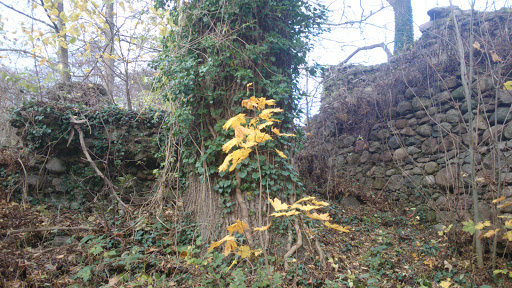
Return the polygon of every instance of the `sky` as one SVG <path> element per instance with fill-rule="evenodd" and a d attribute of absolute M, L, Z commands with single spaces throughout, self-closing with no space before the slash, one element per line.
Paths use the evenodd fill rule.
<path fill-rule="evenodd" d="M 393 52 L 393 43 L 392 45 L 394 30 L 394 14 L 392 9 L 386 0 L 320 0 L 321 3 L 331 8 L 330 21 L 336 23 L 352 20 L 360 19 L 362 11 L 360 3 L 364 8 L 365 14 L 378 10 L 383 6 L 388 7 L 377 13 L 368 20 L 369 24 L 360 29 L 356 26 L 333 29 L 331 33 L 323 35 L 314 50 L 310 56 L 310 61 L 326 65 L 335 65 L 346 59 L 349 55 L 359 47 L 381 43 L 389 43 L 388 48 Z M 420 37 L 421 33 L 418 27 L 430 20 L 427 11 L 435 7 L 450 6 L 450 0 L 412 0 L 413 18 L 415 29 L 414 33 L 416 39 Z M 349 61 L 349 63 L 372 64 L 382 63 L 387 61 L 385 52 L 380 48 L 375 49 L 367 52 L 360 52 Z M 480 11 L 491 11 L 505 7 L 512 7 L 512 0 L 475 0 L 476 9 Z M 464 10 L 470 9 L 469 0 L 452 0 L 453 4 Z"/>

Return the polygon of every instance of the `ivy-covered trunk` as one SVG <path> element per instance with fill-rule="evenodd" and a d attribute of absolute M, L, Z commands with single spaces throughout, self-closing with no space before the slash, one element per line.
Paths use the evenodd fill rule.
<path fill-rule="evenodd" d="M 387 0 L 393 8 L 394 12 L 395 27 L 394 46 L 394 54 L 396 55 L 411 45 L 412 45 L 414 39 L 414 35 L 413 18 L 411 0 Z"/>
<path fill-rule="evenodd" d="M 174 116 L 179 124 L 173 136 L 181 140 L 181 178 L 187 180 L 183 182 L 185 205 L 200 225 L 203 238 L 216 237 L 224 226 L 234 220 L 244 218 L 252 227 L 264 224 L 268 197 L 279 196 L 282 200 L 300 193 L 300 182 L 290 162 L 273 156 L 273 149 L 285 150 L 292 155 L 296 144 L 280 138 L 258 148 L 258 153 L 243 161 L 237 168 L 236 173 L 219 172 L 218 168 L 226 156 L 221 146 L 233 137 L 233 132 L 221 129 L 226 120 L 239 113 L 245 113 L 240 104 L 243 99 L 253 96 L 276 100 L 276 106 L 285 110 L 278 118 L 277 128 L 284 132 L 295 132 L 294 121 L 299 114 L 299 93 L 296 85 L 300 70 L 304 65 L 311 38 L 320 31 L 319 24 L 325 17 L 325 10 L 306 1 L 288 0 L 272 1 L 258 0 L 225 1 L 213 0 L 194 0 L 179 9 L 175 7 L 170 13 L 175 16 L 175 23 L 181 24 L 164 39 L 162 52 L 154 64 L 159 71 L 157 82 L 163 96 L 180 105 Z"/>

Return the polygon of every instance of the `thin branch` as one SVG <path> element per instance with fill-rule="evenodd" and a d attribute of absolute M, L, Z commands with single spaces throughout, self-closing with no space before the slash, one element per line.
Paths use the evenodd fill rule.
<path fill-rule="evenodd" d="M 48 26 L 53 29 L 55 28 L 53 26 L 48 23 L 44 21 L 31 16 L 10 6 L 6 4 L 1 1 L 0 0 L 0 4 L 11 10 L 16 12 L 28 18 L 33 20 L 44 24 Z"/>
<path fill-rule="evenodd" d="M 343 61 L 342 60 L 341 65 L 343 65 L 347 63 L 351 58 L 361 51 L 374 49 L 375 48 L 381 48 L 386 52 L 388 59 L 389 60 L 392 56 L 392 54 L 385 44 L 384 42 L 381 43 L 372 45 L 361 47 L 358 48 Z"/>
<path fill-rule="evenodd" d="M 40 58 L 45 58 L 43 57 L 38 55 L 32 52 L 26 50 L 20 49 L 14 49 L 4 48 L 0 48 L 0 52 L 13 52 L 27 54 L 33 57 Z"/>
<path fill-rule="evenodd" d="M 46 227 L 44 228 L 26 229 L 12 230 L 7 233 L 8 235 L 12 234 L 16 234 L 28 232 L 41 232 L 45 231 L 64 230 L 101 230 L 101 229 L 94 227 L 85 226 L 67 227 L 62 227 L 56 226 L 58 227 Z"/>
<path fill-rule="evenodd" d="M 77 120 L 73 117 L 71 117 L 71 122 L 78 133 L 81 146 L 82 150 L 88 161 L 98 176 L 102 178 L 107 186 L 111 189 L 111 193 L 116 199 L 121 206 L 128 211 L 130 211 L 130 207 L 122 201 L 122 199 L 118 196 L 116 192 L 118 191 L 117 187 L 108 179 L 105 176 L 97 167 L 90 155 L 85 144 L 83 133 L 78 125 L 84 123 L 84 120 Z"/>

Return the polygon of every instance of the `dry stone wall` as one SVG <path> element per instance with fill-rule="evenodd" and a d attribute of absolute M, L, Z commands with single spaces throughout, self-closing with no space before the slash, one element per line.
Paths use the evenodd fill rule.
<path fill-rule="evenodd" d="M 402 200 L 414 203 L 427 203 L 438 212 L 437 217 L 452 220 L 468 219 L 472 203 L 469 192 L 471 169 L 471 158 L 469 154 L 468 108 L 460 75 L 460 62 L 454 49 L 453 22 L 448 18 L 442 18 L 440 12 L 455 8 L 438 8 L 435 21 L 424 27 L 424 35 L 409 51 L 385 64 L 370 67 L 352 66 L 333 66 L 325 77 L 326 86 L 319 115 L 311 119 L 309 140 L 299 159 L 301 173 L 315 189 L 330 196 L 347 193 L 351 190 L 364 191 L 367 197 L 385 197 L 392 200 Z M 512 200 L 512 129 L 511 118 L 512 91 L 503 89 L 503 82 L 510 80 L 510 40 L 504 31 L 510 31 L 510 11 L 502 10 L 492 13 L 475 15 L 475 31 L 487 31 L 485 35 L 479 34 L 475 38 L 482 47 L 492 47 L 502 55 L 502 62 L 483 59 L 495 52 L 475 49 L 475 80 L 471 85 L 472 95 L 471 106 L 474 117 L 476 178 L 479 196 L 483 200 L 480 209 L 485 219 L 490 217 L 490 200 L 496 198 L 499 184 L 501 193 Z M 468 36 L 470 12 L 457 10 L 463 30 L 463 36 Z M 499 38 L 484 38 L 479 36 L 492 35 Z M 504 208 L 501 212 L 512 212 L 512 208 Z"/>

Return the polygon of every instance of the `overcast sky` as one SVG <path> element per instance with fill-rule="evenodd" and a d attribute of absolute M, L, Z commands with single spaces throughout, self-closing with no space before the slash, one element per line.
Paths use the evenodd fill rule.
<path fill-rule="evenodd" d="M 360 6 L 362 5 L 364 9 L 364 14 L 368 14 L 372 11 L 377 11 L 383 6 L 388 7 L 369 18 L 369 24 L 360 29 L 355 26 L 351 29 L 347 29 L 348 27 L 334 29 L 331 33 L 324 35 L 311 55 L 311 60 L 316 61 L 321 64 L 326 64 L 330 65 L 337 64 L 345 59 L 358 47 L 381 43 L 389 43 L 388 48 L 393 52 L 393 43 L 392 45 L 394 30 L 394 16 L 393 11 L 386 0 L 320 0 L 323 4 L 328 6 L 331 10 L 330 18 L 332 22 L 336 23 L 359 19 L 363 11 Z M 429 21 L 429 17 L 426 12 L 434 7 L 449 6 L 449 0 L 412 0 L 413 15 L 415 28 L 415 39 L 419 38 L 422 35 L 418 28 L 420 25 Z M 387 61 L 385 52 L 382 49 L 378 48 L 371 51 L 358 53 L 350 62 L 354 63 L 375 64 Z M 505 6 L 511 7 L 512 0 L 475 0 L 477 10 L 483 11 L 487 11 L 499 9 Z M 469 0 L 453 0 L 453 4 L 465 10 L 470 8 Z"/>

